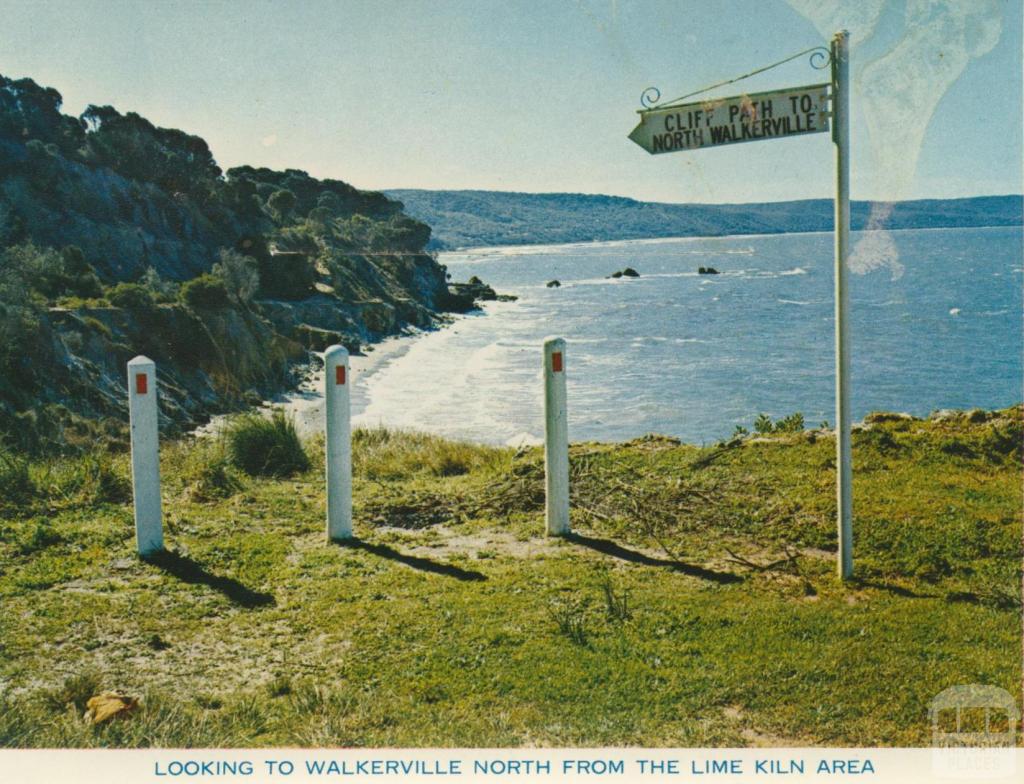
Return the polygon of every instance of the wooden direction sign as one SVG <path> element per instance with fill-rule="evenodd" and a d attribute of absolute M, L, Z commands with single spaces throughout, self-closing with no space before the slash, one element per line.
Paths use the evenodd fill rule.
<path fill-rule="evenodd" d="M 630 139 L 650 153 L 657 154 L 766 139 L 829 131 L 828 83 L 809 86 L 709 100 L 666 108 L 642 110 L 640 122 L 629 135 Z"/>

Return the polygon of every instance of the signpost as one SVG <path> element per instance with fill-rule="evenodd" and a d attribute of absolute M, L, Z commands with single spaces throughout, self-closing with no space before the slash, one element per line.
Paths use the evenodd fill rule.
<path fill-rule="evenodd" d="M 651 155 L 830 131 L 830 119 L 836 166 L 834 284 L 835 288 L 836 448 L 838 553 L 837 567 L 840 578 L 846 580 L 852 578 L 852 480 L 849 395 L 849 359 L 847 267 L 850 224 L 849 191 L 849 77 L 848 32 L 840 31 L 835 34 L 830 46 L 831 82 L 684 104 L 671 102 L 640 110 L 640 122 L 628 136 Z M 764 71 L 810 52 L 813 66 L 815 56 L 823 57 L 823 46 L 715 86 L 719 87 Z"/>
<path fill-rule="evenodd" d="M 833 81 L 833 137 L 836 169 L 834 281 L 835 293 L 836 439 L 838 557 L 838 569 L 841 580 L 851 579 L 853 572 L 852 548 L 852 468 L 849 393 L 849 356 L 848 315 L 849 299 L 847 283 L 850 218 L 849 189 L 849 80 L 848 32 L 842 31 L 834 36 L 831 48 L 831 58 Z"/>
<path fill-rule="evenodd" d="M 828 131 L 828 83 L 770 92 L 748 94 L 641 112 L 641 120 L 628 137 L 651 154 L 656 154 Z"/>

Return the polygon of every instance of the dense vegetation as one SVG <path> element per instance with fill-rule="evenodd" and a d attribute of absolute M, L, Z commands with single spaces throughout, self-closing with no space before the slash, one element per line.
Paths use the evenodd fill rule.
<path fill-rule="evenodd" d="M 774 203 L 728 204 L 675 204 L 644 202 L 622 197 L 561 193 L 545 194 L 481 191 L 394 190 L 387 193 L 403 202 L 408 213 L 432 225 L 436 248 L 476 247 L 493 245 L 563 243 L 666 237 L 828 231 L 833 227 L 833 201 L 822 199 Z M 874 205 L 868 202 L 852 202 L 851 223 L 854 230 L 879 227 L 893 229 L 942 227 L 1013 226 L 1022 225 L 1022 196 L 1002 196 L 939 200 L 923 200 Z"/>
<path fill-rule="evenodd" d="M 179 130 L 157 127 L 139 115 L 91 105 L 79 118 L 62 114 L 60 93 L 29 80 L 0 77 L 0 438 L 33 450 L 92 442 L 103 428 L 116 429 L 116 422 L 97 423 L 105 417 L 124 418 L 123 370 L 126 359 L 144 352 L 159 363 L 165 425 L 185 426 L 290 382 L 290 369 L 310 349 L 341 341 L 353 348 L 409 325 L 428 326 L 438 311 L 472 305 L 449 294 L 445 271 L 425 250 L 431 228 L 403 213 L 400 203 L 336 180 L 320 180 L 296 169 L 280 172 L 243 166 L 222 172 L 204 140 Z"/>
<path fill-rule="evenodd" d="M 33 461 L 0 455 L 0 746 L 502 746 L 927 745 L 929 700 L 948 686 L 975 681 L 1017 691 L 1021 681 L 1020 645 L 1022 410 L 945 414 L 926 420 L 876 414 L 854 433 L 856 580 L 845 586 L 835 581 L 834 442 L 830 432 L 801 430 L 796 415 L 718 445 L 698 448 L 653 435 L 620 445 L 575 444 L 571 451 L 574 538 L 544 538 L 542 450 L 500 449 L 384 430 L 356 431 L 354 445 L 356 541 L 346 546 L 325 543 L 322 443 L 305 444 L 310 466 L 285 479 L 249 475 L 244 465 L 298 470 L 293 440 L 284 428 L 228 446 L 214 439 L 169 445 L 162 451 L 168 555 L 146 563 L 135 556 L 126 458 L 93 456 Z M 89 697 L 117 688 L 142 702 L 132 715 L 95 726 L 82 718 Z"/>

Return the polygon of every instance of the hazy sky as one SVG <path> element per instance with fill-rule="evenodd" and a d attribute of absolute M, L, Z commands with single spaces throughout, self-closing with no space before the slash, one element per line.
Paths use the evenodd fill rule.
<path fill-rule="evenodd" d="M 412 187 L 608 193 L 666 201 L 754 201 L 831 196 L 833 150 L 827 134 L 651 157 L 627 139 L 643 88 L 656 84 L 667 99 L 727 79 L 820 43 L 839 24 L 849 25 L 854 41 L 853 193 L 854 198 L 903 198 L 1022 192 L 1021 0 L 509 0 L 274 2 L 122 2 L 90 0 L 0 0 L 0 74 L 30 77 L 63 93 L 66 112 L 79 114 L 89 103 L 108 104 L 205 137 L 222 167 L 242 164 L 299 168 L 367 188 Z M 804 59 L 717 93 L 723 95 L 826 81 Z"/>

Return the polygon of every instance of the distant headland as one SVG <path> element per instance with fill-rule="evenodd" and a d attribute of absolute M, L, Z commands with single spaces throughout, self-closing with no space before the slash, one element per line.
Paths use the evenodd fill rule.
<path fill-rule="evenodd" d="M 677 204 L 639 201 L 617 196 L 558 193 L 526 193 L 474 190 L 428 190 L 400 189 L 384 192 L 403 203 L 407 213 L 433 227 L 431 246 L 440 249 L 501 245 L 546 244 L 672 237 L 831 231 L 833 203 L 829 198 L 771 203 L 726 204 Z M 1024 196 L 1005 195 L 889 202 L 852 201 L 852 230 L 867 229 L 958 228 L 992 226 L 1018 226 L 1024 223 Z M 871 219 L 885 216 L 879 225 Z"/>

